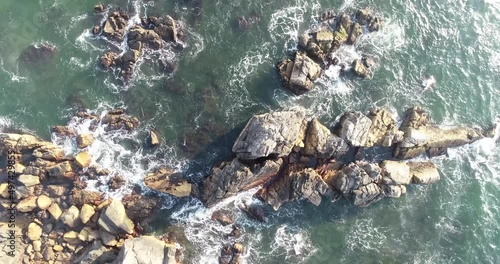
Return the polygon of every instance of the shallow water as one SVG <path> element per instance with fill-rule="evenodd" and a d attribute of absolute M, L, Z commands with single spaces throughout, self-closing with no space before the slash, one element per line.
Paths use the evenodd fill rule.
<path fill-rule="evenodd" d="M 250 116 L 276 109 L 300 107 L 317 116 L 325 123 L 332 124 L 341 112 L 354 109 L 364 111 L 374 106 L 387 106 L 400 116 L 406 107 L 418 104 L 428 109 L 437 123 L 447 125 L 489 126 L 500 119 L 500 2 L 496 1 L 321 1 L 307 0 L 277 1 L 113 0 L 106 3 L 124 7 L 141 16 L 168 14 L 185 22 L 189 32 L 189 40 L 183 53 L 177 55 L 178 69 L 172 77 L 153 71 L 150 62 L 145 61 L 131 83 L 125 87 L 113 74 L 99 69 L 97 59 L 107 48 L 105 41 L 93 37 L 89 31 L 96 21 L 92 8 L 98 1 L 41 0 L 24 2 L 3 0 L 0 9 L 0 125 L 12 124 L 50 140 L 50 126 L 66 124 L 76 110 L 75 103 L 83 103 L 85 107 L 101 114 L 109 107 L 125 107 L 142 121 L 140 128 L 132 134 L 95 132 L 98 141 L 90 150 L 96 162 L 124 175 L 130 185 L 139 183 L 147 170 L 166 164 L 186 171 L 189 177 L 201 179 L 213 164 L 229 157 L 232 143 Z M 386 199 L 366 209 L 356 208 L 344 201 L 315 207 L 305 202 L 285 205 L 280 212 L 270 214 L 268 224 L 259 224 L 242 217 L 238 220 L 244 230 L 243 242 L 247 247 L 245 262 L 251 263 L 500 263 L 500 151 L 495 142 L 485 139 L 472 145 L 452 150 L 448 157 L 436 158 L 443 180 L 431 186 L 412 186 L 405 197 L 395 200 Z M 321 79 L 313 91 L 297 98 L 281 88 L 274 65 L 296 47 L 297 34 L 315 25 L 317 16 L 325 9 L 341 10 L 369 6 L 387 19 L 381 32 L 364 35 L 354 47 L 342 47 L 338 55 L 347 60 L 366 54 L 374 56 L 378 62 L 373 79 L 363 80 L 346 77 Z M 150 231 L 160 233 L 173 223 L 183 226 L 191 243 L 188 263 L 214 263 L 224 240 L 223 232 L 231 231 L 211 223 L 210 214 L 214 209 L 206 210 L 196 201 L 170 199 L 164 206 L 162 218 L 149 227 Z M 52 62 L 33 67 L 18 62 L 19 53 L 32 42 L 51 42 L 59 48 Z M 153 151 L 145 148 L 146 131 L 152 128 L 159 132 L 165 142 L 164 147 Z M 258 15 L 261 20 L 246 31 L 235 28 L 236 17 Z M 438 83 L 433 90 L 423 92 L 420 83 L 424 75 L 434 75 Z M 218 206 L 230 208 L 252 198 L 250 191 Z M 51 138 L 73 152 L 73 142 Z M 200 138 L 192 139 L 193 132 L 208 131 Z M 110 194 L 119 197 L 129 189 L 125 189 Z M 188 142 L 194 151 L 185 152 Z M 89 128 L 84 124 L 77 128 L 84 131 Z"/>

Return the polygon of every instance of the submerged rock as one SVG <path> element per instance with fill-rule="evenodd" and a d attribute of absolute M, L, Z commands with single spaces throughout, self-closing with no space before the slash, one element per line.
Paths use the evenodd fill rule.
<path fill-rule="evenodd" d="M 224 226 L 232 224 L 235 220 L 230 216 L 230 212 L 222 210 L 217 210 L 219 211 L 216 211 L 212 214 L 211 219 L 218 222 Z"/>
<path fill-rule="evenodd" d="M 299 111 L 285 111 L 259 115 L 254 115 L 249 121 L 234 144 L 232 149 L 239 159 L 251 160 L 268 157 L 283 157 L 289 155 L 292 150 L 295 146 L 301 147 L 305 146 L 303 142 L 307 125 L 304 113 Z"/>
<path fill-rule="evenodd" d="M 138 125 L 139 124 L 139 120 L 135 117 L 133 117 L 126 115 L 124 110 L 122 109 L 116 109 L 108 112 L 101 120 L 102 124 L 106 125 L 105 130 L 105 131 L 118 130 L 123 128 L 127 130 L 131 130 L 135 129 Z"/>
<path fill-rule="evenodd" d="M 156 132 L 151 130 L 149 133 L 148 142 L 148 143 L 151 147 L 155 147 L 159 145 L 160 143 L 159 137 Z"/>
<path fill-rule="evenodd" d="M 127 216 L 131 219 L 136 223 L 141 222 L 151 216 L 156 209 L 158 209 L 158 203 L 160 202 L 160 198 L 157 197 L 147 196 L 136 194 L 132 194 L 128 195 L 125 195 L 121 202 L 124 204 Z"/>
<path fill-rule="evenodd" d="M 319 77 L 322 71 L 319 65 L 311 59 L 304 53 L 297 52 L 293 61 L 289 59 L 283 61 L 279 63 L 278 68 L 281 80 L 284 86 L 291 90 L 294 94 L 299 95 L 309 91 L 313 88 L 314 83 Z"/>
<path fill-rule="evenodd" d="M 19 57 L 20 61 L 27 64 L 42 66 L 46 66 L 46 64 L 50 63 L 55 56 L 57 51 L 57 47 L 55 45 L 47 43 L 35 43 L 37 44 L 32 44 L 25 48 L 21 53 Z"/>

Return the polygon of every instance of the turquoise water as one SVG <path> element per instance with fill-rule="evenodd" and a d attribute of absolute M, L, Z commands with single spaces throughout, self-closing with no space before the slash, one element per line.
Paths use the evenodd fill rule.
<path fill-rule="evenodd" d="M 0 123 L 21 128 L 49 139 L 51 126 L 65 124 L 76 110 L 75 101 L 99 113 L 108 107 L 124 107 L 143 121 L 138 131 L 128 135 L 98 134 L 98 144 L 91 150 L 96 162 L 124 174 L 131 185 L 139 182 L 147 170 L 165 164 L 184 170 L 192 178 L 202 178 L 214 163 L 230 157 L 230 147 L 241 128 L 251 115 L 277 109 L 301 107 L 330 125 L 342 111 L 355 109 L 365 111 L 374 106 L 386 106 L 401 115 L 406 107 L 419 104 L 428 109 L 438 124 L 488 127 L 500 118 L 500 1 L 315 1 L 311 0 L 267 1 L 117 0 L 105 2 L 127 8 L 142 15 L 171 15 L 187 24 L 189 40 L 183 53 L 177 55 L 178 69 L 172 77 L 152 70 L 151 62 L 144 62 L 131 84 L 125 86 L 110 72 L 103 72 L 97 65 L 98 58 L 107 48 L 106 42 L 93 37 L 89 31 L 97 20 L 92 11 L 95 1 L 75 1 L 55 0 L 25 1 L 3 0 L 0 6 Z M 500 152 L 493 142 L 484 140 L 472 145 L 452 150 L 449 157 L 436 158 L 443 180 L 431 186 L 412 186 L 405 197 L 397 200 L 385 200 L 365 209 L 355 208 L 345 202 L 314 207 L 306 203 L 288 204 L 279 213 L 270 213 L 268 224 L 258 224 L 242 218 L 238 220 L 246 233 L 241 239 L 247 246 L 245 262 L 254 263 L 500 263 Z M 334 79 L 322 78 L 312 92 L 298 98 L 282 89 L 273 65 L 296 46 L 297 34 L 315 25 L 317 16 L 326 9 L 339 9 L 369 7 L 386 17 L 386 24 L 380 32 L 364 35 L 353 48 L 343 47 L 340 52 L 345 59 L 367 54 L 374 56 L 377 62 L 373 78 L 368 80 L 346 78 Z M 216 256 L 225 239 L 221 233 L 229 231 L 208 222 L 210 212 L 200 207 L 196 200 L 172 200 L 167 201 L 161 217 L 148 230 L 160 233 L 172 224 L 182 225 L 191 244 L 188 263 L 217 263 Z M 31 43 L 45 41 L 54 44 L 58 50 L 52 61 L 36 66 L 19 63 L 18 56 Z M 157 129 L 164 141 L 164 146 L 156 150 L 143 149 L 146 131 L 151 128 Z M 247 30 L 238 30 L 234 24 L 238 16 L 259 15 L 260 21 Z M 419 79 L 425 75 L 434 75 L 438 84 L 433 91 L 422 92 Z M 252 193 L 244 193 L 223 205 L 231 208 L 250 198 Z"/>

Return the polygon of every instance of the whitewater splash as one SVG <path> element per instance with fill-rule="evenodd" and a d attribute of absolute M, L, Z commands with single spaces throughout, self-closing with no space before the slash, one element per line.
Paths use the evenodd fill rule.
<path fill-rule="evenodd" d="M 274 241 L 271 247 L 270 255 L 278 255 L 285 254 L 285 259 L 294 263 L 304 263 L 305 260 L 316 252 L 316 249 L 312 245 L 310 238 L 306 231 L 301 229 L 297 227 L 291 227 L 285 224 L 280 226 L 277 230 L 274 236 Z"/>
<path fill-rule="evenodd" d="M 174 148 L 164 147 L 153 152 L 149 152 L 144 149 L 143 144 L 146 132 L 139 128 L 132 131 L 118 130 L 106 131 L 106 125 L 99 122 L 95 130 L 92 127 L 92 120 L 74 117 L 68 122 L 68 127 L 74 130 L 78 134 L 91 134 L 94 139 L 94 143 L 85 149 L 93 159 L 91 165 L 97 165 L 102 169 L 108 169 L 110 173 L 97 179 L 84 179 L 88 184 L 88 189 L 99 191 L 109 197 L 120 199 L 126 194 L 130 193 L 135 185 L 144 186 L 142 182 L 147 173 L 163 166 L 167 166 L 177 171 L 181 171 L 185 166 L 187 161 L 177 158 Z M 72 137 L 59 136 L 53 133 L 52 140 L 54 144 L 64 149 L 65 153 L 69 155 L 75 155 L 80 151 L 76 146 L 76 140 Z M 120 189 L 114 190 L 109 189 L 108 182 L 113 176 L 122 176 L 126 182 Z M 88 112 L 98 114 L 102 119 L 107 113 L 107 109 L 112 109 L 103 103 L 98 109 Z"/>

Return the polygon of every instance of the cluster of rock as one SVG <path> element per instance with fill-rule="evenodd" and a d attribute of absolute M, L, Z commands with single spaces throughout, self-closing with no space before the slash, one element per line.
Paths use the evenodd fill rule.
<path fill-rule="evenodd" d="M 98 177 L 111 174 L 108 170 L 92 165 L 92 158 L 86 149 L 93 144 L 94 139 L 91 134 L 78 134 L 69 126 L 55 126 L 52 131 L 63 136 L 75 137 L 80 151 L 77 155 L 66 155 L 63 149 L 49 142 L 41 140 L 33 135 L 0 133 L 1 142 L 0 147 L 1 152 L 13 151 L 15 163 L 12 168 L 15 172 L 16 180 L 14 196 L 15 200 L 17 240 L 18 253 L 16 258 L 7 257 L 11 263 L 96 263 L 143 263 L 177 263 L 176 256 L 177 249 L 174 244 L 151 237 L 140 236 L 143 232 L 142 224 L 157 206 L 160 198 L 143 196 L 134 193 L 125 196 L 122 201 L 111 199 L 106 199 L 102 193 L 86 190 L 87 184 L 81 179 Z M 123 110 L 111 110 L 102 119 L 88 112 L 78 112 L 77 117 L 106 124 L 108 129 L 132 129 L 137 126 L 138 120 L 125 114 Z M 0 190 L 2 212 L 0 216 L 0 229 L 6 229 L 11 195 L 5 178 L 7 174 L 6 168 L 2 168 Z M 124 184 L 123 178 L 113 177 L 108 184 L 117 188 Z M 2 156 L 2 163 L 6 163 L 6 156 Z M 145 250 L 152 254 L 140 254 Z M 5 256 L 7 252 L 1 251 L 0 255 Z"/>
<path fill-rule="evenodd" d="M 170 16 L 164 16 L 160 17 L 150 16 L 142 18 L 140 24 L 130 26 L 129 23 L 131 23 L 129 14 L 121 10 L 109 12 L 109 14 L 102 24 L 93 26 L 93 35 L 99 35 L 111 41 L 120 42 L 127 40 L 125 51 L 107 51 L 100 57 L 100 65 L 106 70 L 113 68 L 119 69 L 122 78 L 127 81 L 132 77 L 134 70 L 134 66 L 141 57 L 146 49 L 155 50 L 159 50 L 164 48 L 168 45 L 177 48 L 183 48 L 179 41 L 185 39 L 185 34 L 180 23 L 176 21 Z M 175 68 L 174 62 L 158 59 L 161 68 L 169 73 L 173 72 Z M 105 5 L 99 4 L 94 8 L 97 13 L 101 14 L 105 9 Z"/>
<path fill-rule="evenodd" d="M 405 159 L 415 157 L 415 152 L 421 154 L 427 150 L 432 156 L 445 153 L 447 148 L 471 143 L 483 137 L 482 132 L 477 129 L 462 127 L 447 130 L 429 124 L 429 115 L 419 107 L 414 107 L 407 110 L 403 123 L 399 129 L 391 113 L 383 108 L 373 109 L 366 115 L 360 112 L 348 112 L 343 114 L 332 130 L 323 125 L 315 118 L 308 120 L 302 111 L 286 111 L 257 115 L 251 118 L 232 147 L 236 158 L 230 162 L 224 162 L 219 166 L 214 168 L 209 176 L 204 180 L 200 197 L 207 206 L 211 206 L 222 200 L 235 194 L 258 186 L 263 186 L 255 195 L 276 210 L 286 202 L 305 199 L 318 206 L 323 198 L 334 201 L 342 197 L 349 199 L 355 206 L 367 206 L 385 197 L 397 198 L 406 193 L 406 186 L 410 184 L 429 184 L 441 179 L 436 166 L 431 162 L 409 162 L 393 160 L 374 162 L 348 159 L 346 153 L 372 147 L 393 147 L 395 159 Z M 431 151 L 437 147 L 441 151 Z"/>
<path fill-rule="evenodd" d="M 320 16 L 321 23 L 317 30 L 307 32 L 299 37 L 299 50 L 295 53 L 291 59 L 286 59 L 279 62 L 278 67 L 280 78 L 284 86 L 297 95 L 302 94 L 311 90 L 315 81 L 320 77 L 323 71 L 332 65 L 339 65 L 339 59 L 335 57 L 334 52 L 342 45 L 352 45 L 366 31 L 370 32 L 379 30 L 383 21 L 380 17 L 373 15 L 372 12 L 366 9 L 361 9 L 351 15 L 341 13 L 336 15 L 334 11 L 327 11 Z M 357 59 L 352 62 L 352 69 L 355 74 L 363 78 L 370 76 L 370 68 L 374 65 L 374 61 L 369 57 L 363 57 L 361 60 Z"/>

